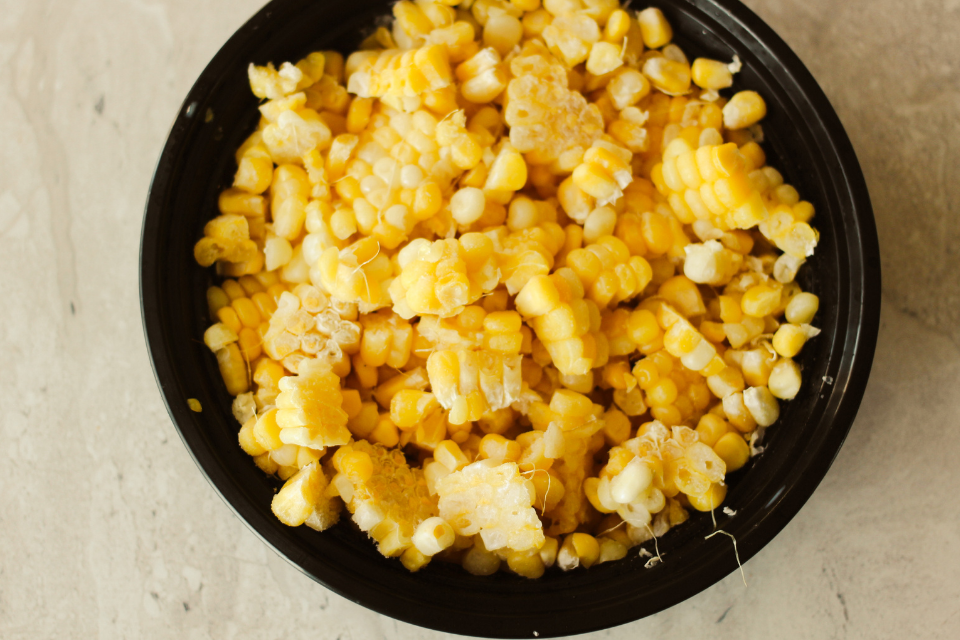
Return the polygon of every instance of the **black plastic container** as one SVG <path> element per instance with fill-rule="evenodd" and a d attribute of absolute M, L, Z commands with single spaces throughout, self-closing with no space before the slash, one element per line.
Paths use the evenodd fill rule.
<path fill-rule="evenodd" d="M 247 63 L 292 60 L 321 47 L 350 52 L 375 19 L 389 11 L 386 0 L 273 0 L 236 33 L 212 60 L 187 96 L 161 156 L 147 202 L 141 246 L 141 297 L 144 328 L 158 382 L 171 416 L 196 463 L 230 507 L 265 542 L 307 575 L 347 598 L 379 612 L 418 625 L 461 634 L 502 637 L 551 637 L 607 628 L 644 617 L 687 599 L 738 568 L 729 537 L 704 538 L 714 529 L 709 514 L 699 514 L 659 540 L 665 563 L 646 569 L 635 548 L 625 560 L 565 573 L 550 570 L 536 582 L 501 573 L 491 577 L 472 577 L 459 567 L 437 563 L 410 575 L 397 560 L 384 559 L 364 536 L 342 525 L 321 534 L 304 527 L 287 528 L 271 514 L 269 504 L 279 483 L 259 472 L 237 445 L 237 426 L 214 359 L 201 341 L 208 321 L 204 294 L 215 274 L 196 265 L 191 252 L 206 220 L 215 215 L 218 192 L 232 179 L 234 150 L 256 125 L 258 113 L 246 79 Z M 676 40 L 690 56 L 704 55 L 728 61 L 737 53 L 745 65 L 734 87 L 758 90 L 768 102 L 764 147 L 770 162 L 815 205 L 821 238 L 816 255 L 800 272 L 801 284 L 821 297 L 821 307 L 815 323 L 824 331 L 802 351 L 804 385 L 797 399 L 783 404 L 781 420 L 767 432 L 767 450 L 731 478 L 726 505 L 737 512 L 732 518 L 717 511 L 717 526 L 736 536 L 741 561 L 747 562 L 789 522 L 817 487 L 844 441 L 862 399 L 875 348 L 880 312 L 880 267 L 878 243 L 868 194 L 855 154 L 838 118 L 812 76 L 781 39 L 754 14 L 734 0 L 650 1 L 663 9 L 676 31 Z M 189 410 L 187 398 L 199 398 L 203 413 Z"/>

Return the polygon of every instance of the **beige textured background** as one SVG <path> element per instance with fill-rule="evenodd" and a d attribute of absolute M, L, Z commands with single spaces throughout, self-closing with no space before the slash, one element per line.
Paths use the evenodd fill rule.
<path fill-rule="evenodd" d="M 259 6 L 262 0 L 3 0 L 0 4 L 0 266 L 0 455 L 0 638 L 200 639 L 205 638 L 441 638 L 436 634 L 384 618 L 338 598 L 292 569 L 235 519 L 195 468 L 165 413 L 147 359 L 139 318 L 137 264 L 142 205 L 154 165 L 182 97 L 215 51 Z M 955 255 L 960 237 L 957 198 L 960 193 L 960 0 L 749 0 L 749 4 L 781 34 L 813 71 L 841 115 L 861 160 L 874 201 L 883 253 L 884 312 L 876 363 L 861 413 L 841 454 L 817 493 L 787 529 L 745 567 L 749 589 L 734 575 L 680 606 L 650 618 L 590 638 L 960 638 L 960 522 L 957 426 L 960 409 L 960 272 Z"/>

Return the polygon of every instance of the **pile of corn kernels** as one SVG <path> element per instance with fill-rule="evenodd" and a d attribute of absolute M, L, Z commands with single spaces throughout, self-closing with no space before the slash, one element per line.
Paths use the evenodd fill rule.
<path fill-rule="evenodd" d="M 402 0 L 393 6 L 392 28 L 380 27 L 346 60 L 337 52 L 315 52 L 295 64 L 249 66 L 250 88 L 262 100 L 260 125 L 236 152 L 238 170 L 195 249 L 196 261 L 227 279 L 207 292 L 213 323 L 203 338 L 216 357 L 240 425 L 239 444 L 262 471 L 285 480 L 271 507 L 283 524 L 325 530 L 344 512 L 381 550 L 415 572 L 436 557 L 483 576 L 503 569 L 534 579 L 554 564 L 565 570 L 615 560 L 698 512 L 719 508 L 726 495 L 725 477 L 746 465 L 763 431 L 801 387 L 801 371 L 794 358 L 811 336 L 819 301 L 793 280 L 819 238 L 808 222 L 815 212 L 765 159 L 760 124 L 767 106 L 756 92 L 720 93 L 732 86 L 740 61 L 688 60 L 660 9 L 630 11 L 609 0 Z"/>

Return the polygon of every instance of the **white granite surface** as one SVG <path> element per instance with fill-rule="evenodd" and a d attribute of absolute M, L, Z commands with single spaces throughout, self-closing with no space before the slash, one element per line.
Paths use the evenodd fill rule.
<path fill-rule="evenodd" d="M 166 415 L 148 362 L 138 308 L 137 260 L 142 206 L 153 168 L 182 97 L 215 51 L 259 6 L 260 0 L 4 0 L 0 5 L 0 260 L 0 394 L 0 639 L 39 639 L 370 638 L 406 639 L 443 637 L 361 609 L 310 581 L 269 550 L 231 514 L 198 472 Z M 849 130 L 873 195 L 883 251 L 883 321 L 874 372 L 859 417 L 838 459 L 814 497 L 782 534 L 745 566 L 748 589 L 736 574 L 672 610 L 589 638 L 953 639 L 960 637 L 960 521 L 957 423 L 960 412 L 960 269 L 958 265 L 960 173 L 960 2 L 956 0 L 750 0 L 749 4 L 791 44 L 821 82 Z"/>

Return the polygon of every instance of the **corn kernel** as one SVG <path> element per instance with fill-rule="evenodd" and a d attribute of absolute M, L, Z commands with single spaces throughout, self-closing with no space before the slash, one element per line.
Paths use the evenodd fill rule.
<path fill-rule="evenodd" d="M 742 91 L 735 94 L 726 104 L 723 108 L 723 114 L 724 124 L 727 128 L 732 130 L 745 128 L 757 123 L 766 115 L 766 104 L 762 97 L 754 91 Z"/>
<path fill-rule="evenodd" d="M 673 36 L 672 28 L 661 10 L 656 8 L 647 8 L 640 12 L 637 16 L 641 31 L 644 45 L 648 48 L 653 49 L 657 49 L 669 43 Z"/>

